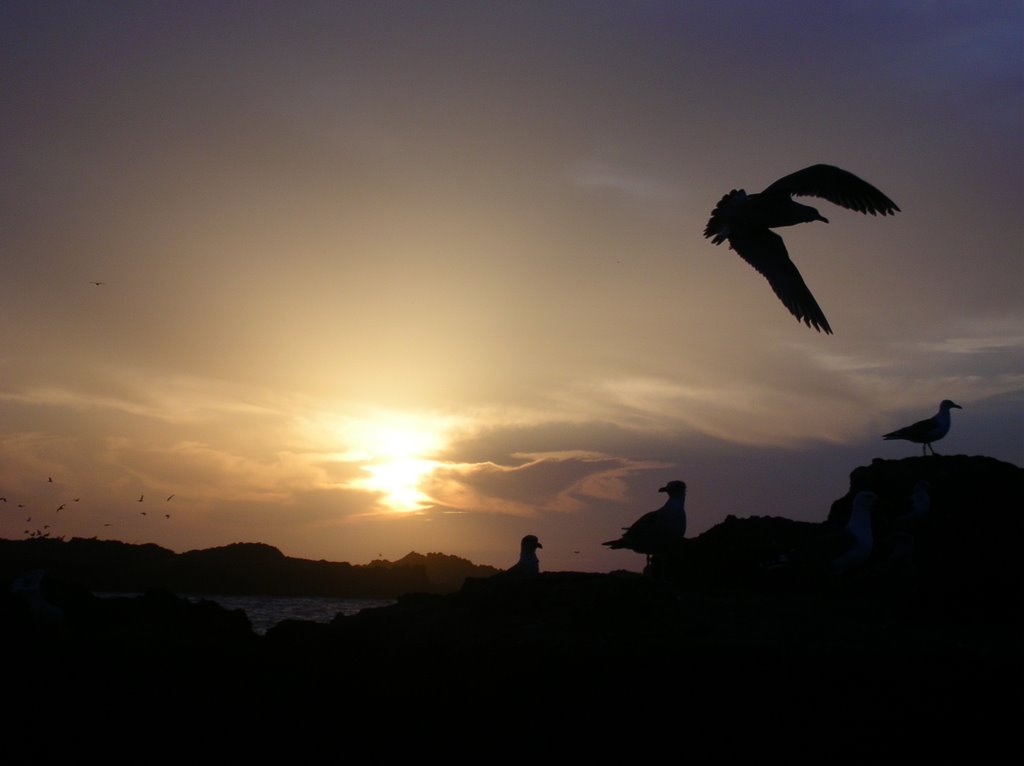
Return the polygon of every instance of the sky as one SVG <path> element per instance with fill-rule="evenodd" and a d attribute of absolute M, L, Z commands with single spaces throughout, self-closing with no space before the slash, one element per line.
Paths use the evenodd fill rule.
<path fill-rule="evenodd" d="M 542 571 L 641 570 L 644 556 L 600 545 L 666 499 L 657 489 L 673 478 L 687 482 L 688 536 L 697 536 L 731 514 L 822 521 L 858 466 L 920 454 L 920 446 L 880 435 L 933 414 L 946 397 L 961 405 L 938 452 L 987 456 L 1024 466 L 1024 3 L 1014 2 L 515 2 L 39 2 L 0 2 L 0 496 L 0 537 L 19 539 L 33 533 L 154 543 L 177 551 L 261 541 L 295 557 L 356 563 L 437 551 L 504 568 L 515 562 L 522 535 L 537 534 Z M 781 176 L 816 163 L 836 164 L 878 187 L 902 209 L 895 217 L 866 216 L 805 196 L 830 221 L 782 229 L 789 252 L 835 331 L 826 336 L 794 320 L 761 276 L 733 252 L 702 237 L 710 210 L 731 188 L 757 192 Z"/>

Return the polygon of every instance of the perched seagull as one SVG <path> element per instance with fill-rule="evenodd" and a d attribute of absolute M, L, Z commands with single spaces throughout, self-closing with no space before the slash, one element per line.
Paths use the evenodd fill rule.
<path fill-rule="evenodd" d="M 13 596 L 27 604 L 32 619 L 37 623 L 54 626 L 59 625 L 63 622 L 64 614 L 62 609 L 48 600 L 45 585 L 47 574 L 44 570 L 33 570 L 16 578 L 11 586 L 11 592 Z"/>
<path fill-rule="evenodd" d="M 938 413 L 931 418 L 919 421 L 913 424 L 884 435 L 883 440 L 905 440 L 922 444 L 922 457 L 927 454 L 926 450 L 930 449 L 933 455 L 936 454 L 932 446 L 932 442 L 942 439 L 948 432 L 951 424 L 950 410 L 953 408 L 962 409 L 962 407 L 950 400 L 944 400 L 940 403 Z"/>
<path fill-rule="evenodd" d="M 892 566 L 909 566 L 913 564 L 917 545 L 916 538 L 930 512 L 931 500 L 931 484 L 924 479 L 916 481 L 909 499 L 909 509 L 892 518 L 893 530 L 886 540 L 881 541 L 883 549 L 888 549 L 888 563 Z"/>
<path fill-rule="evenodd" d="M 668 499 L 662 508 L 642 516 L 628 528 L 624 528 L 621 538 L 601 543 L 613 549 L 627 549 L 647 555 L 649 565 L 651 556 L 676 551 L 684 539 L 686 528 L 686 518 L 684 506 L 686 493 L 686 483 L 674 479 L 657 491 L 667 493 Z"/>
<path fill-rule="evenodd" d="M 535 551 L 543 547 L 535 535 L 526 535 L 521 539 L 520 554 L 517 563 L 498 575 L 502 577 L 523 577 L 534 576 L 539 573 L 539 560 Z"/>
<path fill-rule="evenodd" d="M 854 498 L 850 516 L 843 534 L 839 539 L 836 555 L 830 561 L 829 570 L 832 575 L 841 575 L 862 564 L 870 557 L 873 549 L 872 514 L 878 504 L 879 496 L 871 491 L 861 491 Z"/>
<path fill-rule="evenodd" d="M 910 499 L 910 510 L 907 512 L 896 517 L 898 521 L 917 521 L 925 518 L 928 514 L 930 509 L 931 499 L 930 495 L 931 487 L 930 483 L 926 480 L 917 480 L 914 486 Z"/>
<path fill-rule="evenodd" d="M 815 196 L 860 213 L 890 215 L 900 210 L 895 203 L 877 189 L 849 172 L 830 165 L 817 164 L 783 177 L 771 184 L 760 193 L 748 194 L 743 190 L 732 190 L 721 199 L 713 211 L 704 232 L 717 245 L 727 240 L 730 247 L 767 279 L 776 295 L 796 318 L 814 329 L 831 334 L 831 329 L 823 313 L 789 256 L 782 238 L 769 229 L 815 221 L 829 222 L 815 208 L 795 202 L 791 196 Z"/>

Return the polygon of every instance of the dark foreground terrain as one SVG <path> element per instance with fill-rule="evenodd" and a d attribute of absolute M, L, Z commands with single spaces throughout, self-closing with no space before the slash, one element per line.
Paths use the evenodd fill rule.
<path fill-rule="evenodd" d="M 696 539 L 655 578 L 632 574 L 547 573 L 521 581 L 471 578 L 454 594 L 406 594 L 395 605 L 324 623 L 286 622 L 257 637 L 244 614 L 154 590 L 136 598 L 98 600 L 75 583 L 44 579 L 37 595 L 5 592 L 1 607 L 8 712 L 4 718 L 5 763 L 104 759 L 108 762 L 235 762 L 284 758 L 288 762 L 519 762 L 555 763 L 730 762 L 735 758 L 820 764 L 914 762 L 923 757 L 986 763 L 1018 760 L 1022 752 L 1021 532 L 1024 509 L 1024 470 L 986 458 L 959 456 L 880 461 L 852 472 L 850 492 L 835 502 L 828 523 L 816 525 L 769 518 L 729 519 Z M 854 493 L 869 488 L 881 495 L 874 555 L 865 565 L 841 577 L 830 576 L 792 554 L 843 525 Z M 930 513 L 909 527 L 902 521 L 913 484 L 923 477 L 933 486 Z"/>

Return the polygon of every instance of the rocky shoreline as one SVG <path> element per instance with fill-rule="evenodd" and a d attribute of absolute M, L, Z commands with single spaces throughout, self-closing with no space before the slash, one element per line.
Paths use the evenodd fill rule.
<path fill-rule="evenodd" d="M 662 580 L 631 573 L 552 572 L 518 581 L 470 578 L 454 593 L 406 593 L 396 604 L 323 623 L 286 621 L 257 637 L 244 614 L 154 590 L 138 598 L 96 599 L 72 583 L 49 582 L 45 602 L 60 610 L 61 620 L 52 624 L 11 593 L 3 597 L 4 647 L 19 707 L 7 720 L 16 732 L 37 731 L 41 711 L 56 703 L 74 712 L 75 731 L 94 731 L 107 711 L 154 737 L 166 723 L 182 748 L 195 747 L 197 737 L 244 747 L 207 717 L 229 712 L 274 741 L 291 731 L 283 721 L 326 722 L 373 747 L 359 761 L 387 763 L 437 747 L 447 761 L 499 761 L 521 746 L 523 756 L 578 762 L 633 762 L 667 753 L 682 761 L 693 747 L 713 748 L 714 760 L 735 756 L 769 757 L 809 763 L 885 763 L 938 754 L 990 762 L 1008 750 L 1021 754 L 1022 662 L 1021 629 L 1023 470 L 988 458 L 957 456 L 877 462 L 852 472 L 850 493 L 836 501 L 825 525 L 806 525 L 775 517 L 731 518 L 694 540 Z M 932 483 L 934 503 L 926 526 L 920 530 L 911 565 L 892 566 L 892 550 L 880 545 L 868 566 L 853 576 L 831 579 L 777 565 L 780 554 L 841 524 L 853 494 L 870 487 L 887 505 L 876 527 L 880 541 L 920 477 Z M 36 762 L 58 760 L 67 741 L 46 746 Z M 82 702 L 99 697 L 117 700 L 106 708 Z"/>

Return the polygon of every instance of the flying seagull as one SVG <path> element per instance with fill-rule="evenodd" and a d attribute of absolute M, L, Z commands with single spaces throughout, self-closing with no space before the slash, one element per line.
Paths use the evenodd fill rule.
<path fill-rule="evenodd" d="M 516 564 L 498 575 L 502 577 L 525 577 L 537 575 L 539 571 L 539 560 L 536 553 L 537 550 L 543 548 L 536 535 L 526 535 L 521 539 L 519 559 Z"/>
<path fill-rule="evenodd" d="M 97 286 L 101 286 L 106 284 L 106 282 L 102 281 L 91 281 L 90 284 Z"/>
<path fill-rule="evenodd" d="M 931 418 L 919 421 L 913 424 L 884 435 L 883 440 L 905 440 L 922 444 L 922 457 L 927 454 L 926 450 L 930 449 L 933 455 L 936 454 L 932 446 L 932 442 L 942 439 L 948 432 L 951 424 L 950 410 L 953 408 L 962 409 L 962 407 L 950 400 L 944 400 L 940 403 L 938 413 Z"/>
<path fill-rule="evenodd" d="M 727 240 L 730 247 L 767 279 L 776 295 L 796 318 L 817 330 L 832 334 L 828 321 L 789 256 L 782 238 L 770 229 L 815 221 L 829 222 L 815 208 L 795 202 L 793 196 L 812 196 L 822 198 L 837 205 L 865 214 L 893 215 L 900 209 L 882 192 L 849 172 L 830 165 L 817 164 L 778 179 L 760 193 L 748 194 L 743 190 L 733 190 L 723 196 L 713 211 L 704 232 L 717 245 Z"/>
<path fill-rule="evenodd" d="M 686 526 L 685 504 L 686 484 L 680 480 L 673 480 L 657 491 L 667 493 L 668 499 L 662 508 L 645 514 L 625 530 L 620 538 L 602 543 L 613 549 L 626 549 L 645 554 L 650 565 L 652 556 L 677 551 L 685 536 Z"/>

